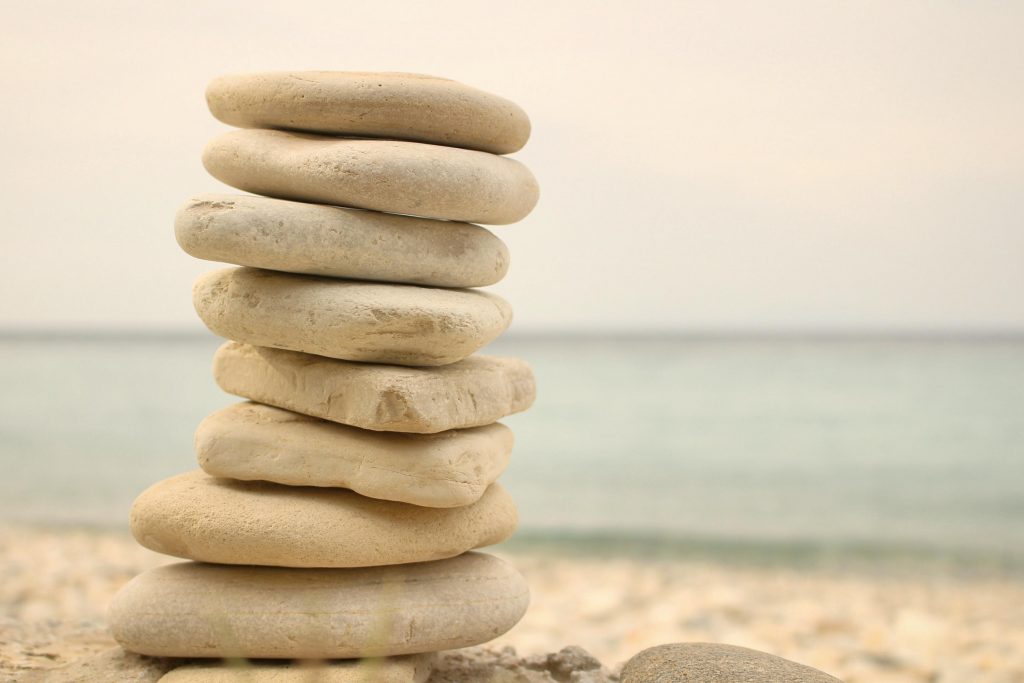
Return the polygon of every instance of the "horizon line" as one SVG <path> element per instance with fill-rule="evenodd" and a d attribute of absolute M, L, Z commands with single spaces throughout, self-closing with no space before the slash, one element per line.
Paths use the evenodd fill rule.
<path fill-rule="evenodd" d="M 605 340 L 609 339 L 703 341 L 723 340 L 796 341 L 1024 341 L 1024 329 L 988 329 L 970 330 L 941 328 L 913 330 L 870 328 L 859 330 L 829 328 L 759 329 L 696 328 L 690 329 L 613 329 L 603 328 L 563 329 L 540 329 L 510 330 L 497 340 L 523 339 L 576 340 Z M 221 339 L 206 329 L 131 327 L 114 326 L 93 328 L 40 326 L 36 327 L 0 327 L 0 341 L 80 341 L 113 339 L 164 340 L 178 340 Z"/>

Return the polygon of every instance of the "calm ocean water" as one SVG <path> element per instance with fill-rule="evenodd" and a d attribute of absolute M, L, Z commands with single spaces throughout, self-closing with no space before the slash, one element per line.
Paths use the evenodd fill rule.
<path fill-rule="evenodd" d="M 539 543 L 629 543 L 631 539 L 708 548 L 782 548 L 913 549 L 917 552 L 1014 561 L 1024 560 L 1024 341 L 842 341 L 555 338 L 511 338 L 495 344 L 487 352 L 522 356 L 532 363 L 539 380 L 539 398 L 532 411 L 506 420 L 518 435 L 512 465 L 502 480 L 520 503 L 522 538 Z M 210 358 L 219 341 L 211 337 L 112 336 L 89 338 L 0 338 L 0 467 L 0 521 L 126 527 L 131 498 L 155 480 L 195 467 L 191 446 L 192 431 L 204 415 L 234 400 L 217 389 L 209 374 Z"/>

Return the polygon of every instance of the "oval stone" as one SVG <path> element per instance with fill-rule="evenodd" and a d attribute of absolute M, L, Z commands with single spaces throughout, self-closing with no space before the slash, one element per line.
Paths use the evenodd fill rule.
<path fill-rule="evenodd" d="M 411 142 L 384 140 L 344 139 L 268 130 L 235 130 L 215 138 L 206 147 L 202 159 L 207 170 L 219 180 L 238 189 L 266 196 L 447 220 L 491 224 L 511 224 L 527 216 L 538 201 L 539 185 L 527 168 L 515 160 L 483 152 Z"/>
<path fill-rule="evenodd" d="M 346 360 L 419 366 L 449 365 L 470 355 L 504 332 L 512 320 L 512 308 L 499 296 L 477 290 L 453 290 L 364 282 L 356 282 L 280 273 L 250 268 L 226 268 L 202 275 L 192 288 L 195 311 L 211 331 L 225 338 L 267 347 L 286 349 Z"/>
<path fill-rule="evenodd" d="M 513 533 L 518 518 L 510 496 L 497 484 L 493 484 L 475 504 L 456 508 L 431 508 L 363 497 L 349 490 L 290 486 L 261 482 L 244 482 L 212 477 L 201 471 L 193 471 L 156 483 L 137 497 L 131 509 L 131 529 L 138 543 L 161 554 L 214 563 L 294 567 L 366 567 L 428 561 L 445 558 L 505 540 Z"/>
<path fill-rule="evenodd" d="M 431 507 L 457 507 L 473 504 L 506 468 L 513 443 L 512 431 L 499 423 L 462 430 L 451 430 L 434 434 L 401 434 L 360 429 L 256 403 L 240 403 L 211 414 L 198 427 L 195 440 L 198 461 L 203 470 L 212 476 L 243 480 L 261 480 L 296 486 L 343 487 L 369 497 Z"/>
<path fill-rule="evenodd" d="M 262 660 L 254 663 L 236 661 L 186 665 L 174 669 L 159 679 L 161 683 L 424 683 L 430 676 L 437 657 L 435 652 L 395 657 L 338 660 L 325 663 L 316 661 L 297 663 L 287 661 L 273 662 Z"/>
<path fill-rule="evenodd" d="M 215 381 L 226 392 L 261 403 L 368 430 L 425 434 L 486 425 L 530 407 L 535 397 L 535 381 L 529 365 L 520 359 L 475 355 L 453 364 L 440 367 L 423 368 L 357 363 L 228 341 L 214 355 L 213 372 Z"/>
<path fill-rule="evenodd" d="M 194 563 L 177 563 L 152 569 L 130 580 L 113 599 L 108 615 L 113 636 L 126 650 L 146 655 L 184 657 L 298 658 L 323 659 L 403 655 L 465 647 L 489 641 L 510 629 L 523 615 L 530 599 L 525 581 L 508 563 L 486 554 L 469 553 L 449 560 L 371 569 L 295 569 L 260 567 L 239 567 Z"/>
<path fill-rule="evenodd" d="M 704 683 L 735 683 L 739 681 L 760 681 L 775 683 L 842 683 L 842 681 L 816 669 L 759 651 L 730 645 L 710 643 L 679 643 L 657 646 L 644 650 L 633 657 L 624 666 L 621 673 L 621 683 L 686 683 L 697 681 Z"/>
<path fill-rule="evenodd" d="M 176 213 L 175 236 L 183 250 L 197 258 L 292 273 L 446 287 L 478 287 L 494 284 L 503 278 L 509 266 L 509 250 L 499 238 L 482 227 L 466 223 L 443 221 L 243 195 L 213 194 L 192 198 Z"/>
<path fill-rule="evenodd" d="M 313 71 L 233 74 L 216 78 L 207 87 L 206 98 L 211 114 L 226 124 L 247 128 L 279 128 L 348 136 L 393 138 L 475 149 L 500 154 L 515 152 L 524 146 L 530 135 L 530 122 L 525 112 L 511 101 L 452 80 L 419 74 Z"/>

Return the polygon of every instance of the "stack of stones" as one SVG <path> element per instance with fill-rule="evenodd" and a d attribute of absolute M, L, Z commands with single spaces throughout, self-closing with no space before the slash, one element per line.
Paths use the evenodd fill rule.
<path fill-rule="evenodd" d="M 538 184 L 525 166 L 505 156 L 526 144 L 530 126 L 524 111 L 505 99 L 444 79 L 406 74 L 303 72 L 220 77 L 208 87 L 207 100 L 215 117 L 238 128 L 209 143 L 203 164 L 219 181 L 256 195 L 210 194 L 190 200 L 178 214 L 175 231 L 181 247 L 193 257 L 242 265 L 206 274 L 194 284 L 194 307 L 209 329 L 228 340 L 215 354 L 213 374 L 222 389 L 247 400 L 206 417 L 195 435 L 200 469 L 158 483 L 137 497 L 130 517 L 137 542 L 158 552 L 190 560 L 150 570 L 126 584 L 109 610 L 113 634 L 126 650 L 140 654 L 192 658 L 300 660 L 331 660 L 324 680 L 424 680 L 434 652 L 484 643 L 510 629 L 526 611 L 529 590 L 515 569 L 495 556 L 469 551 L 505 540 L 516 528 L 516 507 L 496 480 L 507 464 L 514 438 L 499 419 L 530 407 L 535 392 L 531 370 L 522 360 L 473 354 L 508 328 L 512 311 L 503 298 L 474 289 L 500 281 L 508 266 L 508 249 L 493 233 L 472 223 L 508 224 L 527 216 L 538 199 Z M 173 680 L 215 680 L 223 664 L 176 668 Z M 249 676 L 268 666 L 277 678 L 288 666 L 249 663 Z"/>

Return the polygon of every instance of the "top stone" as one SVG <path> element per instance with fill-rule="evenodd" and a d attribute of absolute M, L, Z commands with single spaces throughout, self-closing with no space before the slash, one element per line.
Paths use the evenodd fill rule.
<path fill-rule="evenodd" d="M 530 122 L 525 112 L 517 105 L 503 98 L 451 80 L 418 74 L 310 71 L 306 72 L 280 72 L 227 75 L 214 79 L 207 88 L 206 97 L 211 113 L 225 124 L 247 128 L 274 128 L 334 135 L 390 138 L 467 148 L 499 154 L 513 153 L 523 147 L 530 135 Z"/>

